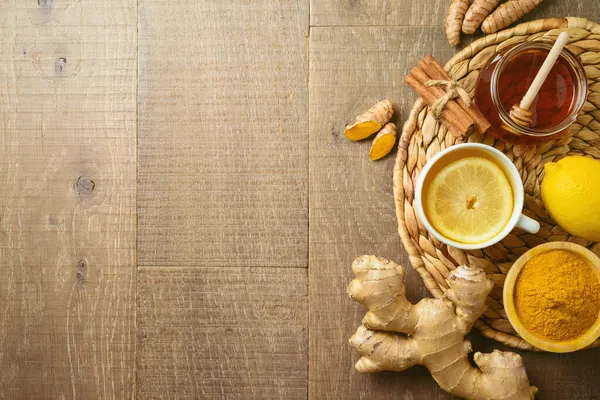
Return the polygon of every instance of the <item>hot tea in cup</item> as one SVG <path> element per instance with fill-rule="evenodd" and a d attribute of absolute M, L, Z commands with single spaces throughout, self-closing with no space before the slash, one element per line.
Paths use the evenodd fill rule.
<path fill-rule="evenodd" d="M 493 147 L 474 143 L 455 145 L 439 153 L 426 164 L 417 181 L 415 199 L 417 214 L 429 232 L 439 240 L 454 247 L 465 249 L 479 249 L 493 245 L 504 238 L 517 226 L 531 233 L 536 233 L 540 227 L 539 223 L 521 214 L 524 201 L 523 185 L 519 174 L 513 163 L 502 153 Z"/>

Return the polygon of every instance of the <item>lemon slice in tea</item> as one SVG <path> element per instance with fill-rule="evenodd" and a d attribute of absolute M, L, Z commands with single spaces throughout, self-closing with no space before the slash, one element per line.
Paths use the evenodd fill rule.
<path fill-rule="evenodd" d="M 450 239 L 460 242 L 470 244 L 482 243 L 491 239 L 500 233 L 510 219 L 513 208 L 513 197 L 511 185 L 501 168 L 491 161 L 480 157 L 467 157 L 451 163 L 445 167 L 432 179 L 426 194 L 426 213 L 430 222 L 441 234 Z"/>

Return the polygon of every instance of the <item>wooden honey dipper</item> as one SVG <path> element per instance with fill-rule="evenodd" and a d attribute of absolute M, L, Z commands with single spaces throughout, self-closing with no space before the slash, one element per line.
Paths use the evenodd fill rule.
<path fill-rule="evenodd" d="M 512 108 L 509 114 L 511 119 L 520 126 L 529 127 L 532 121 L 532 112 L 529 110 L 532 104 L 546 79 L 568 41 L 570 36 L 568 32 L 562 32 L 558 37 L 556 41 L 525 95 L 519 104 L 515 104 Z"/>

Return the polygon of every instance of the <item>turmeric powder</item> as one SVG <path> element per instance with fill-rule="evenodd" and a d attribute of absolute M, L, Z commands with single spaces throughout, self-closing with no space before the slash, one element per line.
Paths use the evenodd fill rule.
<path fill-rule="evenodd" d="M 586 332 L 598 318 L 600 310 L 600 282 L 596 273 L 590 264 L 580 255 L 570 251 L 558 250 L 552 250 L 535 256 L 527 262 L 520 273 L 515 286 L 514 299 L 516 310 L 519 318 L 528 330 L 537 335 L 551 340 L 562 341 L 577 338 Z"/>

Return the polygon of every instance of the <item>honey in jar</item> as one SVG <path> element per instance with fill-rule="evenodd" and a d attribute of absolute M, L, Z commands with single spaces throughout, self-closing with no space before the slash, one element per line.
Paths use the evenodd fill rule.
<path fill-rule="evenodd" d="M 587 82 L 584 69 L 578 58 L 566 49 L 562 51 L 531 107 L 532 121 L 530 127 L 523 127 L 512 121 L 509 115 L 511 108 L 520 102 L 530 86 L 552 47 L 552 42 L 539 41 L 525 43 L 505 49 L 494 56 L 481 70 L 474 96 L 475 104 L 492 125 L 490 130 L 493 135 L 510 143 L 535 144 L 555 138 L 566 130 L 575 121 L 585 102 L 587 95 Z"/>

